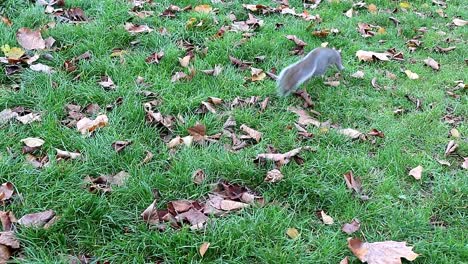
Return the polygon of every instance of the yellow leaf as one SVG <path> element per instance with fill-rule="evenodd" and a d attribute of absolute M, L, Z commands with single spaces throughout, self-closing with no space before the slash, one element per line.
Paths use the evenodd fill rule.
<path fill-rule="evenodd" d="M 293 228 L 288 228 L 286 232 L 286 233 L 290 238 L 295 239 L 299 236 L 299 233 L 297 229 Z"/>
<path fill-rule="evenodd" d="M 191 17 L 193 18 L 191 18 L 186 22 L 186 26 L 187 28 L 191 28 L 197 20 L 198 19 Z"/>
<path fill-rule="evenodd" d="M 386 32 L 385 28 L 381 27 L 380 27 L 377 32 L 379 34 L 385 34 Z"/>
<path fill-rule="evenodd" d="M 119 57 L 124 55 L 128 53 L 126 50 L 122 50 L 118 49 L 114 51 L 110 54 L 110 57 Z"/>
<path fill-rule="evenodd" d="M 23 49 L 17 47 L 13 47 L 11 48 L 8 44 L 1 46 L 1 49 L 7 58 L 10 59 L 18 60 L 21 56 L 23 56 L 25 52 Z"/>
<path fill-rule="evenodd" d="M 210 243 L 209 242 L 205 242 L 200 246 L 199 251 L 199 252 L 202 258 L 204 256 L 210 245 Z"/>
<path fill-rule="evenodd" d="M 374 14 L 377 13 L 377 6 L 373 4 L 371 4 L 368 6 L 368 10 L 369 12 Z"/>
<path fill-rule="evenodd" d="M 401 2 L 400 5 L 401 8 L 408 9 L 411 7 L 411 4 L 407 2 Z"/>
<path fill-rule="evenodd" d="M 409 79 L 416 80 L 414 79 L 419 79 L 419 75 L 409 70 L 405 70 L 405 74 L 407 75 Z"/>
<path fill-rule="evenodd" d="M 205 5 L 201 5 L 197 6 L 194 8 L 195 12 L 203 13 L 207 14 L 211 12 L 212 11 L 212 7 L 210 5 L 204 4 Z"/>

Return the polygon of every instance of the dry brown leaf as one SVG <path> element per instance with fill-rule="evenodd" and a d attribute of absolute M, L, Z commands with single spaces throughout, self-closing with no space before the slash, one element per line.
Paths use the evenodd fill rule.
<path fill-rule="evenodd" d="M 25 155 L 25 158 L 28 163 L 35 168 L 40 169 L 49 165 L 49 160 L 47 156 L 37 157 L 32 155 L 28 153 L 28 154 Z"/>
<path fill-rule="evenodd" d="M 276 169 L 273 169 L 273 170 L 268 171 L 266 176 L 264 180 L 265 182 L 274 183 L 281 181 L 283 178 L 284 177 L 280 170 Z"/>
<path fill-rule="evenodd" d="M 146 152 L 146 156 L 145 157 L 140 164 L 143 165 L 141 164 L 145 164 L 149 162 L 153 159 L 154 155 L 149 151 L 144 151 Z"/>
<path fill-rule="evenodd" d="M 339 264 L 349 264 L 349 260 L 347 255 L 345 258 L 341 260 Z"/>
<path fill-rule="evenodd" d="M 374 4 L 369 4 L 367 8 L 369 12 L 373 14 L 377 13 L 378 10 L 376 5 Z"/>
<path fill-rule="evenodd" d="M 14 192 L 14 185 L 10 182 L 5 182 L 7 183 L 3 183 L 0 187 L 0 200 L 3 202 L 10 199 L 12 196 Z M 3 229 L 6 231 L 8 230 Z"/>
<path fill-rule="evenodd" d="M 2 224 L 3 231 L 12 231 L 13 227 L 13 223 L 16 223 L 17 221 L 16 217 L 15 217 L 11 211 L 0 211 L 0 220 Z"/>
<path fill-rule="evenodd" d="M 0 126 L 7 123 L 8 122 L 12 119 L 18 117 L 18 113 L 15 112 L 8 108 L 3 110 L 0 113 Z"/>
<path fill-rule="evenodd" d="M 436 159 L 436 160 L 439 164 L 447 166 L 451 166 L 450 162 L 446 161 L 447 160 L 442 160 Z"/>
<path fill-rule="evenodd" d="M 429 58 L 424 60 L 424 63 L 428 66 L 435 70 L 439 70 L 440 68 L 440 64 L 436 61 L 433 59 L 429 57 Z"/>
<path fill-rule="evenodd" d="M 98 82 L 103 88 L 107 89 L 111 89 L 111 90 L 115 89 L 115 85 L 111 78 L 108 76 L 102 76 L 99 82 Z"/>
<path fill-rule="evenodd" d="M 25 215 L 18 220 L 18 223 L 23 226 L 28 227 L 34 227 L 38 228 L 43 227 L 48 223 L 54 218 L 56 214 L 53 210 L 47 210 L 47 211 L 36 213 L 29 214 Z"/>
<path fill-rule="evenodd" d="M 422 175 L 423 169 L 424 168 L 420 165 L 414 168 L 409 171 L 409 175 L 414 177 L 416 180 L 420 180 Z"/>
<path fill-rule="evenodd" d="M 219 65 L 215 65 L 214 69 L 208 70 L 202 70 L 202 72 L 209 75 L 218 76 L 221 72 L 223 68 Z"/>
<path fill-rule="evenodd" d="M 364 78 L 364 72 L 362 71 L 358 71 L 353 74 L 351 76 L 355 78 L 362 79 Z"/>
<path fill-rule="evenodd" d="M 165 54 L 164 51 L 159 51 L 161 52 L 155 52 L 153 53 L 145 59 L 146 62 L 152 64 L 150 63 L 154 63 L 159 64 L 161 59 L 163 58 Z"/>
<path fill-rule="evenodd" d="M 337 130 L 338 132 L 339 133 L 349 137 L 353 139 L 360 139 L 364 140 L 365 139 L 365 135 L 359 131 L 354 129 L 348 128 L 344 129 L 339 129 Z"/>
<path fill-rule="evenodd" d="M 408 77 L 410 79 L 414 80 L 419 79 L 419 75 L 409 70 L 406 70 L 404 71 L 405 73 Z"/>
<path fill-rule="evenodd" d="M 447 146 L 445 150 L 445 156 L 447 156 L 454 152 L 455 152 L 458 147 L 458 144 L 453 140 L 451 140 L 447 145 Z"/>
<path fill-rule="evenodd" d="M 26 138 L 19 140 L 22 142 L 27 146 L 31 148 L 37 148 L 42 146 L 45 142 L 45 141 L 39 138 L 34 138 L 28 137 L 30 138 Z"/>
<path fill-rule="evenodd" d="M 210 245 L 210 243 L 209 242 L 205 242 L 200 246 L 199 250 L 200 256 L 203 257 L 208 249 Z"/>
<path fill-rule="evenodd" d="M 56 156 L 57 160 L 66 159 L 76 159 L 82 156 L 81 155 L 80 153 L 71 152 L 62 150 L 55 148 L 57 149 L 55 149 L 57 153 Z"/>
<path fill-rule="evenodd" d="M 332 225 L 334 222 L 333 218 L 328 215 L 322 210 L 320 212 L 319 211 L 320 217 L 324 224 L 328 225 Z"/>
<path fill-rule="evenodd" d="M 55 72 L 52 67 L 45 65 L 46 64 L 36 63 L 38 64 L 30 65 L 30 69 L 37 72 L 41 72 L 49 74 L 55 73 Z"/>
<path fill-rule="evenodd" d="M 143 33 L 149 33 L 153 31 L 149 26 L 145 25 L 139 25 L 128 22 L 126 23 L 125 23 L 124 27 L 127 31 L 128 32 L 132 34 Z"/>
<path fill-rule="evenodd" d="M 117 141 L 111 144 L 111 145 L 114 150 L 118 153 L 125 149 L 125 148 L 131 144 L 133 143 L 130 141 Z"/>
<path fill-rule="evenodd" d="M 455 128 L 452 128 L 450 131 L 450 136 L 454 137 L 455 138 L 460 138 L 461 136 L 460 132 Z"/>
<path fill-rule="evenodd" d="M 356 52 L 356 55 L 360 61 L 372 61 L 377 60 L 384 61 L 388 61 L 390 60 L 387 53 L 379 53 L 367 51 L 360 50 Z"/>
<path fill-rule="evenodd" d="M 289 163 L 291 159 L 295 158 L 296 162 L 301 162 L 297 160 L 298 156 L 299 153 L 303 150 L 312 150 L 312 148 L 310 147 L 300 147 L 295 149 L 294 149 L 283 154 L 279 153 L 270 153 L 258 154 L 255 160 L 253 161 L 256 163 L 262 163 L 266 160 L 271 160 L 276 163 L 277 167 L 280 167 Z"/>
<path fill-rule="evenodd" d="M 77 122 L 76 125 L 78 131 L 83 135 L 91 134 L 92 133 L 98 128 L 100 128 L 104 127 L 108 125 L 108 119 L 106 115 L 99 115 L 93 120 L 86 117 L 85 117 Z"/>
<path fill-rule="evenodd" d="M 241 130 L 243 131 L 256 141 L 258 143 L 260 142 L 262 135 L 262 133 L 255 130 L 251 128 L 244 124 L 243 123 L 240 127 Z"/>
<path fill-rule="evenodd" d="M 454 18 L 456 19 L 452 19 L 454 20 L 452 21 L 454 25 L 459 26 L 459 27 L 464 26 L 468 24 L 468 21 L 462 19 Z"/>
<path fill-rule="evenodd" d="M 361 181 L 358 177 L 354 177 L 353 172 L 351 171 L 348 172 L 344 174 L 344 179 L 348 189 L 353 190 L 358 194 L 361 194 L 362 188 Z"/>
<path fill-rule="evenodd" d="M 183 72 L 177 72 L 172 76 L 171 81 L 172 82 L 174 82 L 179 81 L 179 80 L 188 78 L 188 75 Z"/>
<path fill-rule="evenodd" d="M 188 55 L 186 56 L 178 59 L 181 66 L 185 68 L 187 68 L 189 64 L 192 57 L 193 56 Z"/>
<path fill-rule="evenodd" d="M 229 211 L 238 210 L 249 206 L 249 204 L 241 202 L 230 200 L 224 199 L 226 200 L 221 201 L 220 205 L 220 209 L 224 210 L 225 211 Z"/>
<path fill-rule="evenodd" d="M 345 223 L 342 227 L 342 231 L 350 235 L 355 232 L 359 230 L 360 228 L 360 224 L 359 220 L 355 219 L 352 219 L 354 220 L 350 223 Z"/>
<path fill-rule="evenodd" d="M 212 11 L 212 7 L 210 5 L 204 4 L 203 5 L 199 5 L 194 8 L 195 13 L 196 12 L 208 14 L 209 13 Z"/>
<path fill-rule="evenodd" d="M 160 223 L 157 209 L 156 204 L 156 200 L 154 200 L 152 204 L 141 213 L 141 215 L 144 221 L 151 225 L 155 225 Z"/>
<path fill-rule="evenodd" d="M 205 172 L 201 169 L 197 169 L 192 175 L 192 181 L 197 185 L 198 185 L 202 184 L 206 176 L 205 177 Z"/>
<path fill-rule="evenodd" d="M 461 166 L 463 169 L 468 169 L 468 157 L 464 157 L 463 160 L 464 158 L 463 164 L 462 162 Z"/>
<path fill-rule="evenodd" d="M 344 15 L 349 18 L 352 18 L 353 14 L 353 8 L 351 8 L 345 12 Z"/>
<path fill-rule="evenodd" d="M 299 116 L 298 123 L 299 124 L 305 126 L 310 125 L 308 124 L 318 127 L 322 126 L 321 125 L 321 123 L 316 119 L 310 116 L 308 112 L 306 110 L 294 107 L 289 107 L 288 110 L 298 115 Z"/>
<path fill-rule="evenodd" d="M 202 142 L 205 140 L 206 136 L 206 127 L 202 124 L 197 123 L 196 125 L 187 129 L 189 133 L 193 138 L 194 141 L 197 142 Z"/>
<path fill-rule="evenodd" d="M 35 31 L 32 30 L 28 28 L 21 28 L 17 31 L 16 36 L 18 42 L 21 46 L 22 47 L 27 50 L 44 49 L 46 48 L 45 42 L 41 35 L 41 33 L 39 29 Z"/>
<path fill-rule="evenodd" d="M 357 238 L 348 238 L 348 247 L 358 259 L 369 264 L 401 264 L 401 258 L 404 258 L 410 261 L 414 261 L 419 255 L 412 251 L 412 247 L 407 247 L 405 242 L 388 241 L 371 243 L 363 242 Z"/>
<path fill-rule="evenodd" d="M 266 73 L 261 69 L 256 68 L 252 67 L 251 68 L 251 79 L 254 83 L 256 81 L 260 81 L 266 78 Z"/>
<path fill-rule="evenodd" d="M 41 115 L 39 114 L 34 113 L 30 113 L 23 116 L 17 116 L 16 119 L 17 120 L 21 122 L 23 124 L 28 124 L 37 121 L 41 121 Z M 0 119 L 1 120 L 1 116 Z M 1 121 L 0 122 L 1 125 Z"/>
<path fill-rule="evenodd" d="M 299 231 L 295 228 L 288 228 L 286 232 L 287 235 L 292 239 L 296 239 L 299 235 Z"/>

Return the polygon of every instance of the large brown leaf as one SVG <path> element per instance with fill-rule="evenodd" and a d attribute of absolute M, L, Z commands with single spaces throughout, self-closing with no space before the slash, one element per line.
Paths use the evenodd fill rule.
<path fill-rule="evenodd" d="M 43 227 L 51 221 L 52 221 L 56 214 L 53 210 L 47 210 L 47 211 L 36 213 L 29 214 L 25 215 L 18 220 L 18 223 L 23 226 L 28 227 Z"/>
<path fill-rule="evenodd" d="M 405 242 L 388 241 L 371 243 L 363 242 L 357 238 L 348 238 L 348 246 L 355 256 L 363 262 L 367 262 L 369 264 L 401 264 L 401 257 L 411 261 L 415 260 L 419 255 L 412 251 L 412 247 L 407 247 Z"/>
<path fill-rule="evenodd" d="M 28 28 L 21 28 L 17 31 L 16 36 L 18 42 L 24 49 L 29 50 L 41 49 L 45 49 L 46 45 L 45 41 L 44 40 L 41 35 L 41 33 L 39 29 L 35 31 L 32 30 Z"/>

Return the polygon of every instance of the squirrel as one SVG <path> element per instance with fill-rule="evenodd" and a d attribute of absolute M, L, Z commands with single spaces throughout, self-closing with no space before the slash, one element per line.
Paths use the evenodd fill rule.
<path fill-rule="evenodd" d="M 287 96 L 299 86 L 312 77 L 317 76 L 322 76 L 331 65 L 335 65 L 340 71 L 344 69 L 341 58 L 340 52 L 334 49 L 318 47 L 311 51 L 303 58 L 297 62 L 290 65 L 281 71 L 277 79 L 278 93 L 281 96 Z"/>

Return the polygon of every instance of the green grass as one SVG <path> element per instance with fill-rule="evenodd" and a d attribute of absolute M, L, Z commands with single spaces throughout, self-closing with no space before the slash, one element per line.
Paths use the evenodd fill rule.
<path fill-rule="evenodd" d="M 135 18 L 126 12 L 131 8 L 125 0 L 67 0 L 66 7 L 81 6 L 91 22 L 77 25 L 57 23 L 56 27 L 43 32 L 44 37 L 53 36 L 58 47 L 70 46 L 53 53 L 54 61 L 38 60 L 55 68 L 58 72 L 50 76 L 26 69 L 19 75 L 5 76 L 3 68 L 0 77 L 0 110 L 22 105 L 42 114 L 42 121 L 26 125 L 12 123 L 0 128 L 0 175 L 2 182 L 12 181 L 21 195 L 2 208 L 11 211 L 17 216 L 49 209 L 55 210 L 62 219 L 49 229 L 17 228 L 22 247 L 20 263 L 68 263 L 66 255 L 87 254 L 112 263 L 154 263 L 157 259 L 170 263 L 338 263 L 344 256 L 351 256 L 341 225 L 355 218 L 361 220 L 361 230 L 354 235 L 372 242 L 388 240 L 407 241 L 420 256 L 413 263 L 464 263 L 468 258 L 466 228 L 467 176 L 460 166 L 463 157 L 468 156 L 466 120 L 455 126 L 462 134 L 456 156 L 443 157 L 449 130 L 454 126 L 441 121 L 445 114 L 468 117 L 466 89 L 455 91 L 459 98 L 448 97 L 446 91 L 454 87 L 456 80 L 468 81 L 466 71 L 467 27 L 448 27 L 454 17 L 468 18 L 466 2 L 461 0 L 448 1 L 447 18 L 440 17 L 430 1 L 412 1 L 410 12 L 385 13 L 399 6 L 397 1 L 372 1 L 381 11 L 374 15 L 364 9 L 350 19 L 341 14 L 352 6 L 351 2 L 330 3 L 324 0 L 312 14 L 320 14 L 324 22 L 315 25 L 293 16 L 257 15 L 265 23 L 248 42 L 238 47 L 232 45 L 242 39 L 241 33 L 227 32 L 222 39 L 210 39 L 223 24 L 230 24 L 227 16 L 231 11 L 240 20 L 246 19 L 248 12 L 240 5 L 249 1 L 225 1 L 232 3 L 216 4 L 218 25 L 213 24 L 213 16 L 187 12 L 178 13 L 174 20 L 157 16 L 170 4 L 167 0 L 144 9 L 155 11 L 155 16 L 143 19 Z M 283 36 L 293 33 L 308 43 L 307 52 L 324 42 L 341 49 L 345 67 L 343 83 L 337 87 L 325 86 L 319 78 L 305 85 L 314 100 L 322 120 L 367 132 L 374 128 L 384 131 L 386 137 L 374 143 L 351 140 L 333 131 L 322 133 L 316 128 L 308 128 L 316 136 L 310 141 L 297 141 L 295 129 L 288 129 L 296 119 L 296 115 L 286 110 L 288 106 L 302 104 L 297 97 L 277 98 L 275 81 L 243 82 L 251 71 L 240 71 L 229 63 L 228 55 L 251 62 L 255 56 L 266 55 L 266 60 L 253 66 L 267 71 L 274 67 L 278 70 L 299 59 L 289 54 L 294 44 Z M 221 178 L 246 185 L 261 193 L 268 203 L 263 207 L 252 207 L 222 218 L 214 218 L 204 231 L 194 232 L 186 228 L 161 232 L 150 230 L 140 217 L 140 213 L 152 202 L 152 189 L 159 189 L 163 197 L 157 204 L 161 207 L 173 199 L 197 199 L 210 192 L 210 184 Z M 218 132 L 229 115 L 263 133 L 263 140 L 234 154 L 226 151 L 222 143 L 180 149 L 172 156 L 155 128 L 145 122 L 144 101 L 134 80 L 142 75 L 164 102 L 158 109 L 165 114 L 182 115 L 187 123 L 175 127 L 176 134 L 187 135 L 186 129 L 198 121 L 206 125 L 209 135 Z M 92 137 L 82 137 L 76 130 L 64 127 L 59 123 L 66 115 L 64 105 L 72 102 L 82 105 L 97 103 L 103 108 L 120 97 L 124 98 L 122 105 L 107 113 L 111 125 L 100 130 Z M 5 0 L 0 5 L 0 11 L 13 21 L 12 28 L 0 23 L 1 45 L 18 46 L 14 33 L 21 27 L 38 28 L 53 20 L 38 7 L 26 0 Z M 303 153 L 305 163 L 301 166 L 291 163 L 283 168 L 284 180 L 276 184 L 263 183 L 264 175 L 273 166 L 257 167 L 252 161 L 256 155 L 265 152 L 268 144 L 284 152 L 299 146 L 312 145 L 318 151 Z M 83 160 L 50 163 L 49 167 L 37 170 L 26 164 L 22 154 L 20 138 L 39 137 L 47 141 L 42 149 L 54 160 L 55 148 L 82 152 Z M 171 75 L 182 70 L 177 59 L 185 54 L 175 43 L 182 38 L 209 49 L 206 56 L 197 56 L 193 64 L 197 70 L 209 69 L 220 63 L 224 69 L 218 77 L 208 76 L 200 72 L 190 81 L 171 83 Z M 230 101 L 237 96 L 245 97 L 253 95 L 271 98 L 265 113 L 251 107 L 198 115 L 193 112 L 209 95 Z M 88 193 L 82 182 L 86 175 L 113 174 L 122 170 L 132 174 L 126 184 L 107 195 Z M 393 47 L 405 53 L 405 62 L 360 63 L 354 55 L 357 50 L 384 51 Z M 351 170 L 362 179 L 364 191 L 371 197 L 369 201 L 361 202 L 348 191 L 341 175 Z M 146 24 L 156 29 L 164 26 L 171 34 L 163 37 L 156 31 L 149 34 L 129 35 L 122 26 L 127 21 Z M 79 63 L 80 80 L 73 81 L 74 75 L 64 71 L 62 62 L 89 50 L 93 59 Z M 364 39 L 356 30 L 358 21 L 385 27 L 386 34 Z M 420 27 L 428 27 L 421 47 L 411 54 L 405 44 Z M 112 91 L 105 91 L 96 82 L 103 75 L 109 75 L 118 87 Z M 207 178 L 203 186 L 194 186 L 190 174 L 200 168 L 205 170 Z M 321 39 L 312 35 L 311 30 L 339 28 L 340 34 Z M 191 17 L 207 18 L 207 27 L 186 29 L 185 24 Z M 164 49 L 165 56 L 159 65 L 144 63 L 147 55 Z M 110 146 L 115 140 L 132 140 L 133 144 L 117 155 Z M 316 210 L 324 210 L 335 219 L 335 224 L 326 227 L 315 215 Z M 423 178 L 418 182 L 408 175 L 408 170 L 418 165 L 424 166 Z M 436 72 L 422 64 L 428 55 L 441 63 L 441 70 Z M 114 48 L 126 48 L 125 63 L 109 56 Z M 284 234 L 289 227 L 297 228 L 301 234 L 297 240 L 291 240 Z M 404 95 L 410 95 L 422 99 L 422 111 L 418 110 Z M 197 250 L 204 240 L 212 244 L 202 259 Z M 149 164 L 139 165 L 147 150 L 156 155 Z M 433 47 L 458 46 L 450 53 L 435 53 Z M 403 72 L 406 68 L 419 74 L 420 80 L 409 80 Z M 376 90 L 370 85 L 373 77 L 389 89 Z M 445 222 L 446 227 L 435 227 L 430 224 L 431 216 Z M 365 72 L 365 79 L 354 79 L 350 75 L 359 69 Z M 391 15 L 400 20 L 401 34 L 390 19 Z M 393 72 L 399 78 L 393 81 L 385 77 L 385 71 Z M 302 10 L 301 1 L 289 0 L 298 12 Z M 398 106 L 407 111 L 400 117 L 392 113 Z M 443 167 L 435 158 L 448 160 L 453 166 Z M 200 1 L 173 1 L 181 7 Z M 21 86 L 17 92 L 8 88 L 15 82 Z M 420 18 L 414 11 L 431 14 L 428 18 Z M 275 31 L 275 23 L 284 23 L 284 27 Z M 19 156 L 13 157 L 8 154 L 7 147 Z M 258 1 L 275 7 L 273 1 Z M 141 42 L 136 46 L 129 45 L 134 39 Z M 353 256 L 353 263 L 360 262 Z"/>

